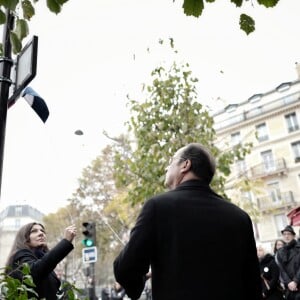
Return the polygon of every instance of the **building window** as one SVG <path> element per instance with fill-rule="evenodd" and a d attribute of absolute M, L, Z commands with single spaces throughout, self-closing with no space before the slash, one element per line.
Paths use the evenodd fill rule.
<path fill-rule="evenodd" d="M 239 106 L 236 104 L 231 104 L 229 105 L 225 108 L 225 111 L 228 113 L 234 112 L 237 108 Z"/>
<path fill-rule="evenodd" d="M 21 225 L 21 223 L 20 219 L 15 219 L 15 229 L 19 229 Z"/>
<path fill-rule="evenodd" d="M 236 161 L 235 165 L 236 171 L 238 175 L 242 175 L 246 173 L 246 164 L 245 160 L 239 160 L 237 161 Z"/>
<path fill-rule="evenodd" d="M 22 206 L 16 206 L 15 209 L 15 216 L 18 217 L 18 216 L 22 216 Z"/>
<path fill-rule="evenodd" d="M 264 95 L 260 94 L 256 94 L 252 96 L 247 100 L 251 103 L 254 103 L 259 101 L 262 97 Z"/>
<path fill-rule="evenodd" d="M 263 123 L 256 126 L 256 128 L 257 138 L 259 142 L 262 142 L 268 140 L 269 138 L 268 134 L 267 129 L 266 123 Z"/>
<path fill-rule="evenodd" d="M 300 143 L 299 141 L 291 144 L 293 153 L 294 154 L 295 162 L 300 162 Z"/>
<path fill-rule="evenodd" d="M 275 163 L 272 152 L 273 151 L 269 150 L 261 153 L 261 155 L 265 171 L 267 172 L 274 171 L 275 169 Z"/>
<path fill-rule="evenodd" d="M 283 92 L 287 90 L 291 87 L 291 83 L 290 82 L 286 82 L 281 84 L 275 89 L 279 92 Z"/>
<path fill-rule="evenodd" d="M 238 145 L 241 141 L 241 136 L 240 132 L 236 132 L 236 133 L 231 134 L 231 142 L 233 146 Z"/>
<path fill-rule="evenodd" d="M 252 109 L 247 112 L 247 117 L 250 117 L 248 118 L 253 117 L 259 115 L 263 113 L 263 109 L 262 106 L 258 106 L 258 107 Z"/>
<path fill-rule="evenodd" d="M 274 202 L 280 202 L 281 200 L 281 195 L 279 186 L 279 182 L 271 182 L 273 183 L 268 183 L 267 186 L 268 192 L 270 197 L 273 203 Z"/>
<path fill-rule="evenodd" d="M 246 202 L 250 202 L 248 203 L 252 202 L 252 195 L 250 191 L 242 191 L 241 194 L 241 199 Z"/>
<path fill-rule="evenodd" d="M 288 130 L 289 133 L 295 131 L 299 129 L 298 121 L 297 120 L 296 114 L 294 111 L 293 113 L 286 115 L 285 118 L 287 124 Z"/>
<path fill-rule="evenodd" d="M 288 104 L 292 103 L 296 101 L 298 101 L 299 97 L 298 95 L 292 94 L 293 95 L 288 95 L 282 98 L 284 104 Z"/>
<path fill-rule="evenodd" d="M 274 215 L 274 220 L 277 233 L 277 236 L 281 236 L 281 230 L 285 228 L 288 224 L 288 222 L 287 218 L 285 214 L 277 214 L 279 215 Z"/>

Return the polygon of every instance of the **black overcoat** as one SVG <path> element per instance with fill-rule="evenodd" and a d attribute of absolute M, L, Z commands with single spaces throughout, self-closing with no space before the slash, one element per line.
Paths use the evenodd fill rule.
<path fill-rule="evenodd" d="M 28 263 L 30 267 L 31 274 L 36 287 L 35 289 L 39 296 L 39 299 L 53 300 L 57 299 L 56 293 L 58 292 L 60 285 L 60 281 L 56 275 L 54 271 L 56 266 L 73 248 L 73 244 L 66 239 L 62 239 L 61 241 L 41 258 L 37 258 L 31 250 L 27 249 L 22 249 L 16 252 L 13 258 L 12 265 L 12 269 L 17 270 L 23 263 Z M 11 276 L 22 280 L 22 274 L 16 271 L 11 273 Z"/>
<path fill-rule="evenodd" d="M 245 212 L 228 201 L 224 200 L 212 191 L 209 186 L 197 180 L 191 180 L 183 183 L 173 190 L 149 199 L 145 204 L 131 233 L 129 241 L 114 262 L 114 271 L 116 279 L 125 289 L 128 296 L 132 299 L 138 299 L 144 287 L 145 275 L 151 265 L 153 300 L 181 300 L 185 299 L 224 300 L 259 300 L 262 296 L 258 261 L 254 236 L 251 220 Z"/>

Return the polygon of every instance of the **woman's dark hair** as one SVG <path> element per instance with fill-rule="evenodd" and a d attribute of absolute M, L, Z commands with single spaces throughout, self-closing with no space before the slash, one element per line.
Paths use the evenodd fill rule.
<path fill-rule="evenodd" d="M 25 249 L 31 249 L 29 245 L 30 239 L 30 234 L 33 226 L 35 225 L 39 225 L 44 229 L 45 229 L 43 225 L 39 223 L 35 222 L 31 222 L 22 226 L 17 233 L 7 260 L 6 266 L 10 266 L 12 261 L 12 259 L 15 254 L 18 250 Z M 47 246 L 43 246 L 43 251 L 47 252 L 49 250 Z"/>
<path fill-rule="evenodd" d="M 196 176 L 200 178 L 204 181 L 209 184 L 212 180 L 213 177 L 215 173 L 216 166 L 214 157 L 210 153 L 207 148 L 198 143 L 192 143 L 184 147 L 182 152 L 181 154 L 181 158 L 182 160 L 189 159 L 191 162 L 191 170 Z"/>

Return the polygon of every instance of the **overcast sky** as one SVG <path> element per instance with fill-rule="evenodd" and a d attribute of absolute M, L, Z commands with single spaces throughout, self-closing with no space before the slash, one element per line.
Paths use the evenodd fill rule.
<path fill-rule="evenodd" d="M 150 72 L 159 65 L 167 63 L 174 58 L 169 48 L 158 46 L 158 40 L 172 38 L 178 51 L 177 60 L 189 63 L 194 76 L 199 79 L 198 92 L 200 101 L 206 105 L 223 105 L 244 101 L 254 94 L 268 92 L 283 82 L 298 80 L 294 62 L 300 61 L 300 0 L 281 0 L 276 8 L 266 9 L 248 0 L 244 10 L 237 9 L 229 0 L 222 0 L 207 4 L 202 16 L 198 18 L 185 16 L 181 7 L 183 1 L 161 0 L 87 0 L 69 0 L 58 15 L 51 14 L 45 7 L 44 1 L 39 1 L 35 15 L 30 23 L 30 36 L 37 35 L 39 40 L 37 74 L 35 78 L 29 85 L 45 99 L 51 114 L 45 124 L 38 118 L 22 97 L 8 111 L 0 208 L 15 204 L 29 204 L 45 213 L 53 212 L 66 204 L 66 200 L 76 188 L 82 169 L 90 163 L 109 141 L 102 135 L 103 129 L 113 136 L 125 132 L 124 122 L 128 120 L 129 114 L 126 106 L 128 94 L 133 97 L 139 96 L 142 84 L 150 82 Z M 256 22 L 256 31 L 248 36 L 239 29 L 238 21 L 240 12 L 245 12 L 253 16 Z M 73 133 L 80 128 L 85 134 L 79 137 Z"/>

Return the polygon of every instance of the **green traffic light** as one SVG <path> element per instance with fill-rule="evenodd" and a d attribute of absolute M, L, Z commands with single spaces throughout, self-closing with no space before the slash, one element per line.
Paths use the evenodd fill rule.
<path fill-rule="evenodd" d="M 84 235 L 84 239 L 82 240 L 82 244 L 86 247 L 91 247 L 96 245 L 96 229 L 95 222 L 83 222 L 82 224 L 84 228 L 83 229 L 82 234 Z"/>
<path fill-rule="evenodd" d="M 94 243 L 93 240 L 89 239 L 84 239 L 83 241 L 82 239 L 82 244 L 86 246 L 86 247 L 90 247 L 93 246 Z"/>

